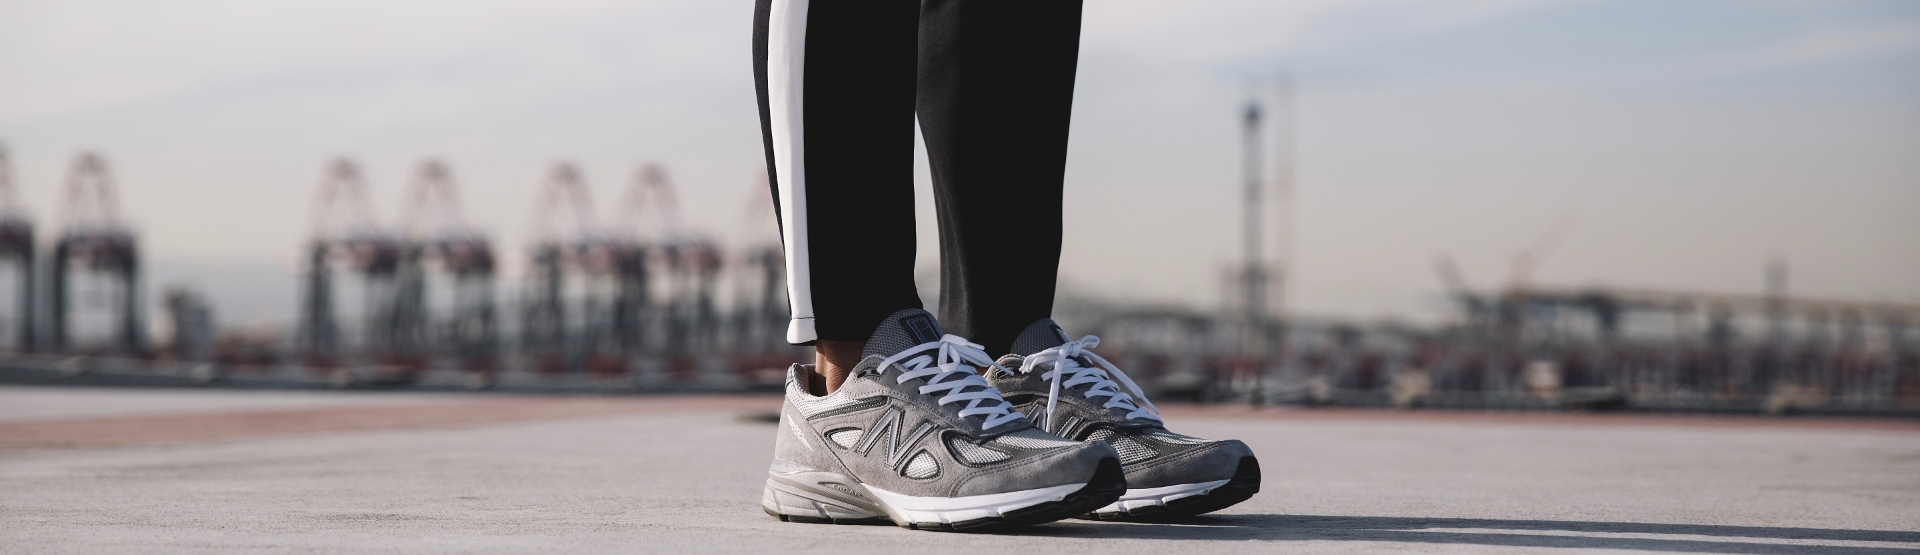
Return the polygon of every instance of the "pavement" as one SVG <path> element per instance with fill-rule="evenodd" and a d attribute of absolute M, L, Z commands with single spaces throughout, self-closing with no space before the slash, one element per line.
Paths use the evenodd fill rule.
<path fill-rule="evenodd" d="M 990 533 L 920 532 L 891 527 L 778 523 L 757 506 L 775 427 L 757 416 L 775 408 L 777 398 L 749 396 L 574 396 L 0 387 L 0 553 L 635 553 L 639 552 L 918 553 L 1265 552 L 1308 553 L 1650 553 L 1857 554 L 1920 553 L 1920 421 L 1898 420 L 1277 409 L 1167 408 L 1172 429 L 1195 436 L 1243 438 L 1260 456 L 1266 478 L 1259 496 L 1215 515 L 1169 525 L 1068 521 Z"/>

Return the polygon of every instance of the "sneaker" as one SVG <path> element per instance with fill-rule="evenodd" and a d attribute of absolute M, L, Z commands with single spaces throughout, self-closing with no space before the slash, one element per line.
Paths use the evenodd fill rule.
<path fill-rule="evenodd" d="M 1013 405 L 1051 433 L 1073 439 L 1112 446 L 1120 455 L 1129 489 L 1119 499 L 1081 517 L 1102 520 L 1163 518 L 1192 516 L 1224 509 L 1247 499 L 1259 491 L 1260 469 L 1253 452 L 1239 440 L 1207 440 L 1168 431 L 1157 410 L 1134 382 L 1112 364 L 1090 351 L 1099 341 L 1091 335 L 1073 341 L 1049 318 L 1031 324 L 1012 344 L 1013 353 L 998 359 L 999 368 L 986 377 Z"/>
<path fill-rule="evenodd" d="M 895 313 L 880 324 L 848 380 L 834 393 L 817 397 L 806 390 L 802 364 L 790 367 L 771 469 L 763 496 L 764 511 L 784 521 L 839 524 L 891 522 L 906 528 L 954 530 L 984 526 L 1037 524 L 1076 516 L 1113 503 L 1126 489 L 1119 455 L 1107 445 L 1068 440 L 1039 430 L 973 370 L 994 365 L 980 346 L 941 332 L 932 314 L 914 308 Z"/>

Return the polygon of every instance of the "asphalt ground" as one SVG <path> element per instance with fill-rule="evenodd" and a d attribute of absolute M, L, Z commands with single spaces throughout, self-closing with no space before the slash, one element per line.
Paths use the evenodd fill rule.
<path fill-rule="evenodd" d="M 375 553 L 472 552 L 1042 553 L 1061 552 L 1513 553 L 1614 552 L 1838 554 L 1920 553 L 1920 422 L 1896 420 L 1275 409 L 1168 408 L 1171 428 L 1191 435 L 1243 438 L 1261 456 L 1266 481 L 1259 496 L 1219 514 L 1169 525 L 1070 521 L 990 533 L 919 532 L 890 527 L 778 523 L 757 507 L 775 428 L 754 415 L 774 409 L 777 398 L 701 396 L 607 397 L 0 387 L 0 553 Z"/>

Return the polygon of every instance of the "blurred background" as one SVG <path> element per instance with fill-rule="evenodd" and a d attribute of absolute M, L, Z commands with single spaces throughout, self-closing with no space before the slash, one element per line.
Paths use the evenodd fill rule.
<path fill-rule="evenodd" d="M 1093 1 L 1086 6 L 1068 173 L 1065 251 L 1056 314 L 1071 332 L 1102 335 L 1101 351 L 1163 398 L 1223 403 L 1779 412 L 1920 413 L 1920 72 L 1920 4 L 1897 1 Z M 0 1 L 0 377 L 10 382 L 625 391 L 765 389 L 810 351 L 782 344 L 786 307 L 750 73 L 751 2 L 474 1 Z M 923 155 L 919 180 L 920 283 L 929 307 L 938 298 L 935 229 Z"/>

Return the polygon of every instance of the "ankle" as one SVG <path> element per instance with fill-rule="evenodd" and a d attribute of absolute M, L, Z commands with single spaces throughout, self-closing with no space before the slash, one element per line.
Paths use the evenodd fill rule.
<path fill-rule="evenodd" d="M 809 390 L 816 395 L 830 394 L 838 389 L 850 375 L 852 369 L 859 363 L 866 341 L 851 341 L 821 340 L 816 342 L 815 361 L 815 371 L 808 381 Z"/>

